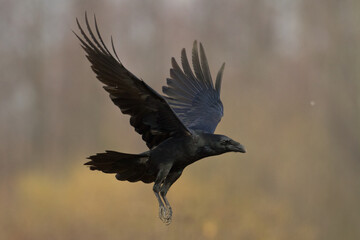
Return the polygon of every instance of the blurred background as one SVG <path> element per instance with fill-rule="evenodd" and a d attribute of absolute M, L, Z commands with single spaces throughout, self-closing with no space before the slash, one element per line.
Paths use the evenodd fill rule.
<path fill-rule="evenodd" d="M 189 0 L 173 1 L 109 0 L 104 1 L 36 0 L 19 1 L 1 0 L 0 13 L 0 239 L 247 239 L 356 240 L 360 237 L 360 0 L 322 0 L 318 1 L 288 0 L 193 1 Z M 158 205 L 152 191 L 152 185 L 116 181 L 114 176 L 90 171 L 83 165 L 87 156 L 107 149 L 135 153 L 144 151 L 146 146 L 128 123 L 129 117 L 121 114 L 96 79 L 72 30 L 78 31 L 75 20 L 76 16 L 83 24 L 85 10 L 91 17 L 95 12 L 104 41 L 108 44 L 113 34 L 116 49 L 124 65 L 159 92 L 169 74 L 171 56 L 179 58 L 183 46 L 190 52 L 194 39 L 203 42 L 214 78 L 222 63 L 226 62 L 222 91 L 225 114 L 216 132 L 228 135 L 246 146 L 247 154 L 227 154 L 200 161 L 185 170 L 183 176 L 171 187 L 168 197 L 174 209 L 173 224 L 164 226 L 158 217 Z"/>

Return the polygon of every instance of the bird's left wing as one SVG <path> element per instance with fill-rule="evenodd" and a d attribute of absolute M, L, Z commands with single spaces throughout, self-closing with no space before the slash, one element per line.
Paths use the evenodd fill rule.
<path fill-rule="evenodd" d="M 216 79 L 215 88 L 212 80 L 207 60 L 204 49 L 200 42 L 200 58 L 198 51 L 196 40 L 193 45 L 192 60 L 195 75 L 191 69 L 187 58 L 185 49 L 182 50 L 181 55 L 181 61 L 183 69 L 182 70 L 173 57 L 172 60 L 172 68 L 170 71 L 171 78 L 167 78 L 167 86 L 163 86 L 163 93 L 167 95 L 166 99 L 184 124 L 191 130 L 213 133 L 215 130 L 223 115 L 223 105 L 220 99 L 220 94 L 222 75 L 224 68 L 224 63 L 218 73 Z"/>
<path fill-rule="evenodd" d="M 94 17 L 96 33 L 96 37 L 89 24 L 86 14 L 85 15 L 86 24 L 89 36 L 83 30 L 77 18 L 77 23 L 83 38 L 82 38 L 74 32 L 80 41 L 82 46 L 86 53 L 87 57 L 91 64 L 92 69 L 96 74 L 98 79 L 105 85 L 104 88 L 109 94 L 111 99 L 120 109 L 122 113 L 131 115 L 130 123 L 141 136 L 149 148 L 153 148 L 166 139 L 177 134 L 186 135 L 192 134 L 181 121 L 174 112 L 163 97 L 154 90 L 143 81 L 139 79 L 124 67 L 117 55 L 114 48 L 113 41 L 111 41 L 115 58 L 110 52 L 104 43 L 98 29 L 95 16 Z"/>

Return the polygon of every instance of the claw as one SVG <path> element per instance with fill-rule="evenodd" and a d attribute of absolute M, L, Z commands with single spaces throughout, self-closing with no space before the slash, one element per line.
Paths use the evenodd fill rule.
<path fill-rule="evenodd" d="M 163 221 L 165 220 L 163 220 L 165 215 L 166 209 L 164 206 L 159 206 L 159 218 Z"/>
<path fill-rule="evenodd" d="M 169 225 L 171 223 L 172 219 L 172 211 L 171 207 L 169 208 L 164 207 L 166 206 L 159 206 L 159 217 L 162 221 L 164 223 L 167 225 Z"/>
<path fill-rule="evenodd" d="M 166 218 L 170 218 L 171 220 L 172 214 L 172 208 L 170 207 L 168 207 L 166 212 L 166 216 L 165 214 Z"/>

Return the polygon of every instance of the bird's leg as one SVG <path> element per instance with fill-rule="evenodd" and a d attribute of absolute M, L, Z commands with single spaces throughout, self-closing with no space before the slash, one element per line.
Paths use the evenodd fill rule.
<path fill-rule="evenodd" d="M 168 209 L 166 216 L 169 222 L 168 224 L 172 223 L 171 222 L 172 216 L 172 209 L 166 197 L 166 195 L 169 189 L 174 182 L 181 176 L 182 172 L 182 169 L 181 171 L 173 172 L 167 176 L 162 186 L 161 187 L 160 194 L 163 199 L 167 209 Z"/>
<path fill-rule="evenodd" d="M 153 187 L 153 190 L 157 199 L 159 203 L 159 217 L 164 223 L 168 225 L 171 221 L 171 216 L 169 220 L 169 217 L 168 210 L 164 205 L 163 201 L 161 199 L 160 194 L 161 186 L 164 182 L 167 176 L 170 171 L 171 167 L 171 165 L 167 165 L 161 169 L 158 174 Z"/>
<path fill-rule="evenodd" d="M 162 221 L 164 221 L 162 217 L 163 216 L 165 215 L 165 208 L 164 204 L 161 199 L 160 196 L 159 192 L 158 192 L 159 187 L 156 187 L 156 190 L 155 188 L 155 184 L 153 189 L 154 191 L 154 192 L 159 204 L 159 216 Z"/>

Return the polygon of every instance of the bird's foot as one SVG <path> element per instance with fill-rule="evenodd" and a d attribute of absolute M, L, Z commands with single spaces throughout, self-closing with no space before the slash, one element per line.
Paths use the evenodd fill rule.
<path fill-rule="evenodd" d="M 169 221 L 171 222 L 172 215 L 173 211 L 172 213 L 172 208 L 169 206 L 167 207 L 166 218 L 171 220 Z"/>
<path fill-rule="evenodd" d="M 164 223 L 167 225 L 169 225 L 171 223 L 172 219 L 172 211 L 171 207 L 167 208 L 164 206 L 159 206 L 159 217 L 162 221 Z"/>

